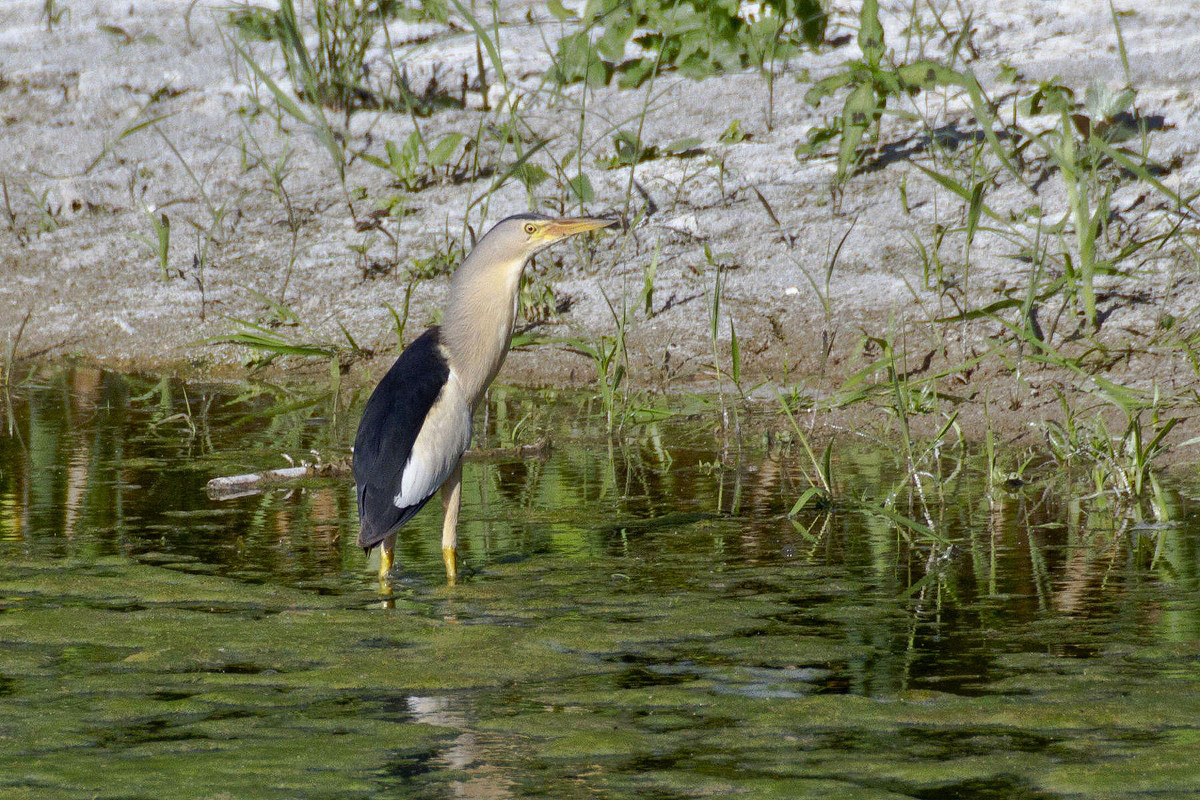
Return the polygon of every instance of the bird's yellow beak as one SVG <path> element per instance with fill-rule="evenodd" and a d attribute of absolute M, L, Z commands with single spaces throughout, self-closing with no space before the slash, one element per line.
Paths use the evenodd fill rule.
<path fill-rule="evenodd" d="M 557 241 L 570 236 L 595 230 L 606 228 L 617 224 L 618 220 L 586 217 L 577 218 L 563 218 L 551 220 L 546 222 L 541 232 L 541 238 L 548 242 Z"/>

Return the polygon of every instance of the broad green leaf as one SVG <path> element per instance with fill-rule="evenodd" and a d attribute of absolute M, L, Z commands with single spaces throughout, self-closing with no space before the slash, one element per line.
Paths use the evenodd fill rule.
<path fill-rule="evenodd" d="M 586 174 L 581 173 L 568 181 L 568 186 L 572 193 L 584 204 L 592 202 L 595 198 L 594 190 Z"/>
<path fill-rule="evenodd" d="M 1136 90 L 1128 87 L 1115 93 L 1105 85 L 1094 82 L 1087 87 L 1085 94 L 1084 105 L 1090 117 L 1096 120 L 1110 120 L 1129 108 L 1136 97 Z"/>
<path fill-rule="evenodd" d="M 811 105 L 818 105 L 821 99 L 831 94 L 838 89 L 854 81 L 857 74 L 852 70 L 848 69 L 820 80 L 809 88 L 805 95 L 805 101 Z"/>
<path fill-rule="evenodd" d="M 835 138 L 840 131 L 840 124 L 828 127 L 815 127 L 808 132 L 808 141 L 798 145 L 795 150 L 794 155 L 799 160 L 818 151 Z"/>
<path fill-rule="evenodd" d="M 961 73 L 937 62 L 928 60 L 923 60 L 900 66 L 896 71 L 901 84 L 906 87 L 914 87 L 927 90 L 943 86 L 963 85 L 966 81 Z"/>
<path fill-rule="evenodd" d="M 881 109 L 873 87 L 869 84 L 862 84 L 856 88 L 847 100 L 843 110 L 842 118 L 843 122 L 837 174 L 840 180 L 849 176 L 849 169 L 855 160 L 857 148 L 867 129 Z"/>
<path fill-rule="evenodd" d="M 547 172 L 538 165 L 531 163 L 524 163 L 514 171 L 514 176 L 524 184 L 527 188 L 532 189 L 542 183 L 549 177 Z"/>
<path fill-rule="evenodd" d="M 419 133 L 414 130 L 406 139 L 400 155 L 405 164 L 411 165 L 417 162 L 419 155 L 421 140 Z"/>
<path fill-rule="evenodd" d="M 385 170 L 389 170 L 390 172 L 391 167 L 390 163 L 372 154 L 364 152 L 360 152 L 357 156 L 367 163 Z"/>
<path fill-rule="evenodd" d="M 860 28 L 857 39 L 859 45 L 866 63 L 872 66 L 878 66 L 884 53 L 884 30 L 879 19 L 879 10 L 877 0 L 864 0 L 859 16 L 860 22 Z"/>
<path fill-rule="evenodd" d="M 442 165 L 449 161 L 456 151 L 464 136 L 462 133 L 453 132 L 440 139 L 428 155 L 428 162 L 431 167 L 437 167 Z"/>
<path fill-rule="evenodd" d="M 819 488 L 815 486 L 811 486 L 803 492 L 789 511 L 787 516 L 791 517 L 796 515 L 806 507 L 813 498 L 823 498 L 823 491 Z"/>
<path fill-rule="evenodd" d="M 598 39 L 595 46 L 597 51 L 606 59 L 615 63 L 620 63 L 624 61 L 627 44 L 636 27 L 636 18 L 627 14 L 613 15 L 607 23 L 604 34 Z"/>
<path fill-rule="evenodd" d="M 804 43 L 813 48 L 817 47 L 824 41 L 828 18 L 828 14 L 822 0 L 796 0 L 793 6 L 795 17 L 801 21 L 801 33 Z M 768 0 L 769 6 L 773 4 Z"/>
<path fill-rule="evenodd" d="M 637 88 L 650 78 L 657 66 L 656 60 L 651 58 L 642 58 L 623 63 L 620 67 L 620 77 L 617 84 L 621 88 Z"/>
<path fill-rule="evenodd" d="M 590 86 L 602 86 L 607 84 L 611 76 L 612 67 L 602 60 L 585 30 L 559 39 L 555 61 L 554 76 L 559 83 L 566 84 L 584 81 Z"/>
<path fill-rule="evenodd" d="M 1075 109 L 1074 92 L 1068 87 L 1043 81 L 1030 97 L 1019 101 L 1019 110 L 1030 116 L 1036 116 L 1042 114 L 1052 114 L 1069 113 Z"/>
<path fill-rule="evenodd" d="M 1120 114 L 1129 110 L 1132 106 L 1137 94 L 1136 90 L 1131 88 L 1126 88 L 1114 96 L 1105 110 L 1107 118 L 1112 118 Z"/>
<path fill-rule="evenodd" d="M 662 150 L 666 153 L 676 155 L 696 148 L 702 144 L 702 140 L 698 137 L 686 137 L 674 141 L 666 145 Z"/>
<path fill-rule="evenodd" d="M 554 18 L 560 21 L 565 21 L 571 19 L 575 19 L 577 15 L 562 4 L 561 0 L 548 0 L 547 5 L 547 9 Z"/>
<path fill-rule="evenodd" d="M 719 143 L 728 145 L 739 143 L 746 139 L 746 135 L 742 129 L 740 119 L 734 119 L 718 139 Z"/>

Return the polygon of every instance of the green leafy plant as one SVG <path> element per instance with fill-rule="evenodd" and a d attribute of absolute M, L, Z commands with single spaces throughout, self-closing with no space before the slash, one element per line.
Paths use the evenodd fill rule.
<path fill-rule="evenodd" d="M 599 165 L 606 169 L 616 169 L 666 157 L 682 157 L 698 154 L 702 140 L 696 137 L 686 137 L 673 141 L 662 147 L 644 144 L 636 133 L 626 130 L 620 130 L 612 138 L 614 151 L 613 155 L 598 159 Z"/>
<path fill-rule="evenodd" d="M 39 192 L 34 189 L 28 184 L 23 185 L 24 192 L 36 211 L 36 222 L 31 226 L 37 234 L 50 233 L 59 230 L 62 208 L 54 206 L 50 199 L 50 188 L 46 188 Z M 15 222 L 16 216 L 9 206 L 9 218 Z M 4 191 L 7 197 L 7 185 Z"/>
<path fill-rule="evenodd" d="M 1113 264 L 1099 257 L 1098 248 L 1110 215 L 1110 198 L 1123 179 L 1113 160 L 1106 156 L 1113 152 L 1112 145 L 1133 138 L 1139 131 L 1137 124 L 1124 116 L 1133 105 L 1137 93 L 1128 88 L 1115 93 L 1095 84 L 1088 87 L 1083 105 L 1075 104 L 1073 94 L 1067 87 L 1043 83 L 1023 104 L 1030 117 L 1045 114 L 1057 118 L 1057 127 L 1044 133 L 1022 130 L 1026 137 L 1040 147 L 1056 168 L 1066 191 L 1075 233 L 1075 248 L 1063 250 L 1063 263 L 1068 290 L 1080 303 L 1089 326 L 1094 329 L 1098 326 L 1094 279 L 1098 273 L 1112 271 Z"/>
<path fill-rule="evenodd" d="M 896 67 L 885 62 L 887 51 L 877 0 L 864 0 L 860 13 L 857 40 L 863 58 L 846 62 L 842 70 L 815 83 L 805 95 L 807 102 L 815 106 L 824 98 L 840 90 L 849 91 L 840 115 L 832 124 L 812 129 L 807 142 L 800 145 L 796 151 L 797 158 L 804 158 L 821 148 L 827 142 L 840 136 L 837 176 L 839 183 L 851 177 L 863 158 L 858 148 L 870 129 L 876 132 L 890 98 L 913 94 L 922 90 L 938 86 L 962 84 L 964 79 L 961 74 L 938 62 L 922 60 Z"/>
<path fill-rule="evenodd" d="M 619 327 L 616 335 L 603 334 L 592 339 L 574 338 L 561 342 L 567 349 L 587 357 L 595 368 L 599 393 L 609 431 L 619 427 L 618 400 L 620 396 L 619 390 L 626 378 L 626 370 L 622 358 L 624 343 L 624 330 Z"/>
<path fill-rule="evenodd" d="M 454 132 L 444 135 L 429 148 L 419 130 L 413 131 L 400 146 L 389 140 L 385 144 L 386 159 L 367 153 L 359 154 L 364 161 L 389 172 L 394 178 L 398 187 L 409 192 L 418 191 L 434 182 L 437 178 L 439 169 L 445 169 L 448 173 L 452 168 L 452 160 L 457 153 L 461 156 L 461 146 L 465 136 L 461 133 Z"/>
<path fill-rule="evenodd" d="M 169 277 L 168 270 L 168 262 L 170 242 L 170 220 L 166 212 L 159 212 L 148 206 L 144 206 L 144 214 L 151 227 L 153 238 L 140 234 L 131 234 L 135 239 L 145 245 L 156 257 L 160 270 L 160 275 L 163 281 L 167 281 Z"/>
<path fill-rule="evenodd" d="M 1121 264 L 1149 245 L 1161 246 L 1172 230 L 1150 234 L 1126 227 L 1124 241 L 1110 233 L 1111 197 L 1131 176 L 1145 182 L 1173 206 L 1194 212 L 1187 199 L 1157 179 L 1162 168 L 1149 157 L 1149 124 L 1134 108 L 1136 93 L 1131 87 L 1114 90 L 1093 83 L 1079 103 L 1071 88 L 1047 81 L 1033 88 L 1021 84 L 1018 72 L 1010 69 L 1002 78 L 1016 86 L 1013 114 L 1002 119 L 969 68 L 956 67 L 970 24 L 969 14 L 956 37 L 944 30 L 952 51 L 940 61 L 923 59 L 897 64 L 886 46 L 877 0 L 865 0 L 859 15 L 858 43 L 863 57 L 845 63 L 842 69 L 811 86 L 805 97 L 814 104 L 837 92 L 846 93 L 840 115 L 828 125 L 812 129 L 808 142 L 797 148 L 797 157 L 804 158 L 834 139 L 839 139 L 836 183 L 848 180 L 867 154 L 861 143 L 872 131 L 878 140 L 880 122 L 892 101 L 936 89 L 961 98 L 971 110 L 978 131 L 954 139 L 968 146 L 946 145 L 935 124 L 914 104 L 912 110 L 894 110 L 926 124 L 925 146 L 933 157 L 932 165 L 912 160 L 911 165 L 961 200 L 961 225 L 936 224 L 930 246 L 914 235 L 912 242 L 922 264 L 924 285 L 957 304 L 960 321 L 1019 306 L 1030 320 L 1038 305 L 1057 295 L 1076 305 L 1091 331 L 1101 324 L 1095 285 L 1097 276 L 1128 274 Z M 971 247 L 983 230 L 1016 245 L 1019 259 L 1034 265 L 1025 298 L 1009 297 L 984 309 L 970 309 Z M 992 206 L 988 193 L 1004 174 L 1034 195 L 1046 177 L 1061 181 L 1070 214 L 1063 219 L 1035 203 L 1022 212 Z M 947 263 L 941 248 L 950 233 L 964 244 L 960 264 Z M 902 204 L 908 207 L 905 181 L 900 186 Z M 1048 129 L 1038 118 L 1051 120 Z M 1132 140 L 1141 147 L 1123 146 Z"/>
<path fill-rule="evenodd" d="M 586 82 L 593 86 L 606 85 L 616 75 L 620 87 L 638 87 L 659 70 L 675 70 L 696 79 L 749 66 L 784 61 L 801 46 L 815 47 L 823 40 L 827 17 L 820 0 L 767 0 L 761 4 L 759 17 L 754 19 L 737 3 L 690 0 L 590 0 L 582 13 L 584 28 L 558 40 L 553 77 L 561 83 Z M 571 17 L 559 2 L 550 8 L 561 20 Z M 645 54 L 626 59 L 626 50 L 631 42 Z M 592 28 L 603 29 L 593 41 Z"/>
<path fill-rule="evenodd" d="M 407 270 L 411 280 L 427 280 L 448 275 L 454 270 L 466 255 L 465 251 L 460 241 L 447 233 L 444 238 L 439 239 L 432 252 L 427 255 L 413 259 Z"/>
<path fill-rule="evenodd" d="M 367 88 L 364 59 L 373 39 L 389 15 L 394 13 L 399 4 L 388 0 L 314 0 L 311 19 L 303 19 L 297 15 L 294 0 L 281 0 L 277 11 L 251 6 L 230 10 L 230 21 L 244 37 L 277 42 L 285 61 L 288 74 L 302 99 L 331 109 L 349 112 L 356 108 L 383 106 L 379 96 Z M 311 30 L 315 35 L 315 46 L 309 47 L 305 36 Z"/>

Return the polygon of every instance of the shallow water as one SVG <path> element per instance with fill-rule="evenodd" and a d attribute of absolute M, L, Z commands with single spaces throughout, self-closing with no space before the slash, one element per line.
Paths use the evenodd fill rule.
<path fill-rule="evenodd" d="M 495 390 L 484 421 L 488 447 L 551 433 L 555 446 L 546 460 L 505 458 L 465 466 L 461 585 L 445 587 L 438 544 L 439 504 L 420 513 L 399 545 L 394 594 L 382 603 L 372 568 L 356 547 L 353 485 L 333 478 L 218 503 L 204 494 L 212 476 L 284 466 L 282 456 L 341 455 L 351 440 L 362 396 L 306 397 L 260 385 L 241 392 L 70 368 L 34 372 L 5 400 L 0 450 L 0 789 L 2 797 L 605 798 L 765 797 L 912 798 L 1200 797 L 1200 525 L 1194 484 L 1169 487 L 1170 523 L 1150 525 L 1039 481 L 992 497 L 972 461 L 936 485 L 935 526 L 949 547 L 914 540 L 883 515 L 847 511 L 784 516 L 805 484 L 799 458 L 759 441 L 734 453 L 718 448 L 711 408 L 640 426 L 612 445 L 581 397 Z M 846 497 L 873 498 L 902 474 L 889 449 L 840 443 L 835 469 Z"/>

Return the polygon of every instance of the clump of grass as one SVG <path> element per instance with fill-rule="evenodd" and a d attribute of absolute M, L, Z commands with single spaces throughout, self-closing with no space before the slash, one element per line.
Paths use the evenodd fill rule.
<path fill-rule="evenodd" d="M 385 142 L 385 159 L 365 152 L 358 154 L 365 162 L 384 170 L 392 176 L 397 187 L 407 192 L 416 192 L 435 182 L 439 176 L 439 170 L 443 170 L 446 178 L 467 155 L 461 146 L 465 138 L 464 134 L 457 132 L 448 133 L 429 146 L 418 128 L 411 133 L 402 144 L 398 145 L 390 140 Z"/>
<path fill-rule="evenodd" d="M 624 330 L 619 325 L 615 335 L 602 334 L 591 339 L 578 338 L 565 341 L 564 345 L 570 350 L 588 358 L 594 366 L 597 379 L 596 383 L 608 430 L 612 431 L 620 427 L 623 421 L 619 406 L 620 390 L 627 376 L 625 364 L 622 357 L 624 345 Z"/>
<path fill-rule="evenodd" d="M 234 326 L 228 333 L 210 338 L 206 342 L 235 344 L 247 347 L 260 354 L 254 366 L 266 366 L 282 356 L 306 357 L 329 360 L 331 374 L 336 375 L 360 358 L 371 358 L 374 351 L 360 346 L 343 324 L 337 323 L 344 338 L 340 341 L 326 339 L 318 334 L 289 306 L 252 291 L 251 294 L 267 307 L 268 315 L 267 320 L 257 321 L 233 317 L 227 318 Z"/>
<path fill-rule="evenodd" d="M 281 0 L 277 11 L 249 5 L 229 11 L 229 21 L 245 38 L 276 42 L 284 59 L 288 74 L 301 99 L 348 115 L 358 108 L 385 106 L 384 101 L 367 84 L 368 72 L 364 61 L 372 43 L 389 17 L 394 16 L 403 5 L 392 0 L 314 0 L 311 17 L 298 16 L 293 0 Z M 306 38 L 309 31 L 315 33 L 315 45 L 310 48 Z"/>
<path fill-rule="evenodd" d="M 836 484 L 832 463 L 833 439 L 829 440 L 820 457 L 816 455 L 808 437 L 797 421 L 788 401 L 777 391 L 776 396 L 796 438 L 801 444 L 811 468 L 803 473 L 809 485 L 800 495 L 788 512 L 788 517 L 793 517 L 813 505 L 826 509 L 834 507 L 839 499 L 835 488 Z"/>

